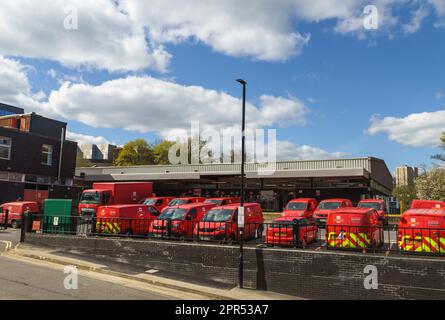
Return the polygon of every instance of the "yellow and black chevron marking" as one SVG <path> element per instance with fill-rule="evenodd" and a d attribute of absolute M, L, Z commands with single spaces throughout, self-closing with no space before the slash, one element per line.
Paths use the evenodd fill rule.
<path fill-rule="evenodd" d="M 405 235 L 399 242 L 399 248 L 404 251 L 415 252 L 445 253 L 445 238 L 439 237 L 427 237 L 417 236 L 413 237 L 409 235 Z"/>
<path fill-rule="evenodd" d="M 343 232 L 339 233 L 335 232 L 330 232 L 328 236 L 328 244 L 330 247 L 349 248 L 367 248 L 371 246 L 371 241 L 365 233 L 349 233 Z"/>
<path fill-rule="evenodd" d="M 116 222 L 97 222 L 96 225 L 96 230 L 98 230 L 98 232 L 103 233 L 117 234 L 121 232 L 121 230 L 120 223 Z"/>

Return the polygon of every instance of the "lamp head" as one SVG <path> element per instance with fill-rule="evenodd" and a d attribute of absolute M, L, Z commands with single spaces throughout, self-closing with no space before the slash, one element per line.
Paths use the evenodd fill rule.
<path fill-rule="evenodd" d="M 242 85 L 246 85 L 246 81 L 242 79 L 237 79 L 236 81 L 242 84 Z"/>

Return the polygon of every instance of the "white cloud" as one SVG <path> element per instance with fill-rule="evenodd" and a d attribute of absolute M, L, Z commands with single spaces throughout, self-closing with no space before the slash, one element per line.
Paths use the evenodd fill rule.
<path fill-rule="evenodd" d="M 0 94 L 3 102 L 8 102 L 45 115 L 66 120 L 77 120 L 85 124 L 98 127 L 122 128 L 144 132 L 150 131 L 165 136 L 179 135 L 190 128 L 190 120 L 200 120 L 203 129 L 209 128 L 224 129 L 233 134 L 240 131 L 239 126 L 232 124 L 239 122 L 241 113 L 241 104 L 240 100 L 225 93 L 207 89 L 197 86 L 186 86 L 149 77 L 131 77 L 106 82 L 98 86 L 64 83 L 59 90 L 52 92 L 47 101 L 43 101 L 45 96 L 33 95 L 27 78 L 26 67 L 14 60 L 4 58 L 0 56 Z M 247 103 L 248 128 L 259 128 L 276 124 L 281 125 L 289 124 L 304 125 L 309 109 L 297 98 L 291 96 L 286 98 L 267 95 L 261 95 L 258 106 Z M 287 141 L 277 141 L 277 156 L 279 160 L 317 159 L 338 158 L 347 155 L 343 153 L 331 152 L 305 145 L 299 146 Z M 81 144 L 98 144 L 111 143 L 106 137 L 89 135 L 67 131 L 67 138 Z"/>
<path fill-rule="evenodd" d="M 277 160 L 283 161 L 288 160 L 304 160 L 327 159 L 334 159 L 347 157 L 349 154 L 341 152 L 329 152 L 325 150 L 318 148 L 306 145 L 297 145 L 292 142 L 288 141 L 277 141 Z"/>
<path fill-rule="evenodd" d="M 71 120 L 76 120 L 94 127 L 122 128 L 128 130 L 143 132 L 164 132 L 179 129 L 188 129 L 192 120 L 199 120 L 203 126 L 207 126 L 218 129 L 230 127 L 240 122 L 241 110 L 241 104 L 240 100 L 226 93 L 208 89 L 198 86 L 187 86 L 150 77 L 130 77 L 108 81 L 98 85 L 64 83 L 59 90 L 51 92 L 47 102 L 42 104 L 41 109 L 48 114 Z M 247 120 L 249 127 L 259 127 L 288 124 L 304 124 L 308 110 L 302 102 L 296 98 L 292 97 L 287 98 L 263 95 L 258 106 L 248 103 L 246 107 Z"/>
<path fill-rule="evenodd" d="M 0 13 L 0 21 L 2 21 L 2 31 L 0 35 L 0 54 L 11 56 L 19 56 L 44 59 L 57 61 L 68 67 L 76 67 L 83 66 L 94 68 L 106 69 L 112 71 L 134 71 L 149 67 L 156 70 L 165 71 L 168 66 L 170 56 L 160 45 L 152 47 L 147 44 L 143 30 L 135 28 L 128 16 L 121 12 L 113 2 L 108 0 L 87 1 L 79 0 L 66 1 L 62 0 L 48 1 L 16 0 L 2 2 Z M 63 27 L 66 16 L 64 8 L 69 5 L 74 6 L 78 11 L 78 30 L 67 30 Z"/>
<path fill-rule="evenodd" d="M 426 3 L 407 0 L 373 0 L 379 11 L 379 31 L 370 33 L 363 29 L 363 8 L 370 3 L 365 0 L 247 0 L 243 1 L 233 0 L 218 1 L 198 0 L 189 1 L 177 0 L 119 0 L 99 0 L 95 1 L 65 0 L 48 1 L 16 0 L 2 3 L 0 18 L 2 29 L 0 36 L 0 55 L 43 59 L 57 61 L 68 67 L 76 68 L 81 67 L 103 69 L 115 72 L 144 70 L 148 68 L 162 72 L 167 72 L 172 55 L 166 51 L 165 45 L 199 41 L 217 52 L 234 57 L 245 57 L 267 61 L 284 61 L 300 53 L 308 43 L 310 35 L 305 29 L 305 25 L 328 21 L 333 22 L 333 31 L 342 34 L 356 34 L 361 38 L 384 33 L 393 34 L 401 24 L 405 32 L 414 32 L 419 29 L 428 9 L 433 7 L 439 19 L 438 25 L 442 23 L 445 15 L 445 6 L 443 0 L 430 0 Z M 65 30 L 64 25 L 65 14 L 64 8 L 69 5 L 78 9 L 78 30 Z M 404 26 L 400 23 L 398 14 L 401 8 L 408 4 L 415 14 L 410 23 Z"/>
<path fill-rule="evenodd" d="M 371 125 L 367 131 L 369 134 L 374 135 L 380 133 L 387 133 L 390 141 L 395 141 L 401 144 L 414 147 L 436 147 L 440 145 L 440 136 L 443 131 L 445 131 L 445 110 L 441 111 L 433 112 L 414 113 L 404 117 L 389 117 L 379 118 L 375 116 L 371 118 Z"/>
<path fill-rule="evenodd" d="M 428 12 L 425 8 L 421 7 L 412 12 L 412 14 L 411 21 L 407 24 L 403 25 L 403 31 L 408 34 L 411 34 L 417 32 L 421 27 L 423 20 L 427 17 L 428 13 Z"/>
<path fill-rule="evenodd" d="M 82 134 L 69 131 L 67 131 L 66 136 L 68 140 L 75 141 L 80 145 L 85 145 L 94 144 L 98 145 L 99 144 L 110 144 L 110 143 L 107 139 L 102 136 L 95 136 Z"/>
<path fill-rule="evenodd" d="M 0 95 L 2 102 L 10 103 L 12 104 L 17 103 L 21 95 L 26 94 L 30 94 L 31 91 L 29 81 L 28 83 L 27 71 L 26 67 L 19 62 L 15 60 L 3 58 L 0 54 Z"/>
<path fill-rule="evenodd" d="M 432 5 L 436 12 L 438 16 L 445 16 L 445 1 L 443 0 L 428 0 L 427 2 Z"/>
<path fill-rule="evenodd" d="M 57 75 L 57 71 L 55 71 L 55 70 L 51 68 L 51 69 L 48 70 L 47 73 L 51 78 L 56 79 Z"/>
<path fill-rule="evenodd" d="M 291 56 L 300 53 L 310 37 L 293 29 L 291 21 L 295 14 L 293 6 L 293 1 L 281 0 L 274 1 L 254 0 L 239 1 L 235 0 L 215 1 L 198 0 L 192 1 L 172 0 L 168 1 L 162 0 L 141 1 L 123 0 L 120 4 L 121 8 L 126 11 L 136 24 L 148 27 L 148 33 L 151 40 L 156 43 L 179 43 L 190 40 L 197 40 L 209 46 L 214 50 L 232 56 L 245 56 L 268 61 L 282 61 L 287 59 Z"/>

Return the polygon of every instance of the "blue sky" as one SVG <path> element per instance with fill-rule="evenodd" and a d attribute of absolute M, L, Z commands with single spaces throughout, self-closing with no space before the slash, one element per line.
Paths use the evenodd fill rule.
<path fill-rule="evenodd" d="M 6 21 L 6 29 L 16 33 L 17 42 L 32 38 L 29 48 L 13 42 L 5 36 L 0 36 L 0 71 L 12 79 L 0 83 L 0 101 L 18 105 L 68 122 L 71 138 L 83 142 L 99 142 L 108 141 L 119 144 L 141 137 L 153 141 L 177 129 L 187 129 L 187 122 L 193 117 L 214 128 L 233 126 L 238 119 L 240 88 L 234 79 L 241 77 L 248 81 L 248 99 L 253 112 L 247 120 L 253 127 L 276 128 L 278 140 L 287 142 L 278 149 L 280 159 L 307 159 L 312 157 L 375 156 L 384 159 L 392 171 L 398 165 L 431 164 L 430 155 L 438 152 L 439 133 L 445 130 L 444 106 L 445 102 L 445 30 L 444 26 L 445 4 L 443 0 L 419 1 L 376 1 L 379 12 L 379 30 L 366 30 L 357 22 L 350 28 L 342 29 L 343 23 L 363 18 L 364 1 L 324 2 L 298 0 L 261 2 L 259 8 L 246 7 L 249 23 L 234 10 L 234 2 L 229 0 L 220 2 L 218 9 L 197 0 L 196 14 L 186 15 L 188 8 L 175 8 L 181 5 L 174 1 L 152 2 L 154 8 L 146 9 L 144 3 L 123 1 L 119 4 L 126 14 L 121 18 L 119 9 L 102 17 L 101 5 L 87 5 L 74 1 L 79 15 L 78 30 L 57 29 L 64 16 L 52 21 L 51 11 L 62 12 L 67 2 L 57 1 L 34 18 L 42 24 L 16 25 L 12 18 Z M 0 16 L 7 17 L 17 12 L 7 4 L 0 12 Z M 236 25 L 240 18 L 243 25 L 237 30 L 223 24 L 229 22 Z M 110 1 L 100 0 L 100 4 L 117 9 Z M 287 13 L 294 6 L 299 9 L 298 14 Z M 269 17 L 264 17 L 267 8 L 275 12 Z M 275 107 L 281 114 L 270 117 Z M 220 110 L 221 114 L 213 118 L 209 115 Z M 171 14 L 161 17 L 167 7 Z M 143 53 L 138 49 L 142 44 L 146 46 Z M 114 36 L 120 40 L 110 45 Z M 63 49 L 79 43 L 69 51 Z M 208 19 L 209 12 L 214 15 L 214 19 Z M 114 15 L 123 19 L 117 23 Z M 42 41 L 45 45 L 38 45 L 33 42 Z"/>

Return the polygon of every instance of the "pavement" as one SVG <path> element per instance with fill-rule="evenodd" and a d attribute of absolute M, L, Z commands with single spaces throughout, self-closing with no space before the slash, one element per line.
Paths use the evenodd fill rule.
<path fill-rule="evenodd" d="M 19 243 L 19 230 L 10 229 L 0 234 L 0 286 L 1 290 L 0 299 L 176 299 L 211 300 L 299 300 L 297 297 L 263 291 L 243 289 L 224 284 L 187 278 L 182 276 L 153 269 L 147 270 L 109 261 L 104 257 L 100 258 L 73 252 L 64 252 L 60 250 L 40 247 Z M 73 290 L 67 291 L 62 285 L 64 276 L 63 269 L 68 265 L 77 267 L 79 274 L 79 290 Z M 42 295 L 27 292 L 27 287 Z M 120 289 L 124 293 L 117 293 Z"/>
<path fill-rule="evenodd" d="M 85 275 L 79 275 L 78 280 L 78 289 L 68 289 L 64 288 L 64 280 L 66 276 L 62 270 L 42 266 L 3 256 L 0 256 L 0 300 L 30 300 L 28 299 L 37 300 L 45 299 L 58 300 L 73 300 L 102 299 L 113 300 L 117 299 L 148 300 L 170 300 L 175 298 L 165 293 L 161 293 L 141 287 L 142 286 L 123 285 L 111 279 L 101 279 L 95 278 Z"/>

